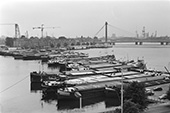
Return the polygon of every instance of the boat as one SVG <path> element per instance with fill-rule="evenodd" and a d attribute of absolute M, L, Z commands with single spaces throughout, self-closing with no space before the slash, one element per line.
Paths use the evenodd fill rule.
<path fill-rule="evenodd" d="M 56 67 L 61 66 L 65 66 L 65 64 L 64 59 L 52 59 L 47 62 L 47 63 L 49 67 Z"/>
<path fill-rule="evenodd" d="M 43 83 L 41 82 L 45 81 L 50 80 L 60 81 L 64 81 L 67 77 L 61 74 L 52 73 L 48 72 L 49 73 L 43 72 L 37 72 L 35 71 L 30 73 L 30 78 L 31 82 Z"/>
<path fill-rule="evenodd" d="M 34 83 L 30 83 L 30 91 L 32 92 L 36 92 L 42 90 L 41 83 L 36 83 L 32 82 Z"/>
<path fill-rule="evenodd" d="M 13 56 L 15 60 L 23 59 L 23 55 L 16 55 L 14 56 Z"/>
<path fill-rule="evenodd" d="M 116 94 L 120 92 L 117 92 L 117 88 L 120 88 L 121 84 L 122 77 L 122 73 L 117 73 L 117 74 L 110 76 L 101 75 L 86 77 L 82 77 L 77 79 L 73 79 L 67 80 L 64 82 L 67 84 L 73 85 L 75 86 L 61 88 L 57 90 L 58 99 L 62 99 L 66 100 L 82 98 L 89 98 L 101 96 L 112 97 L 118 98 L 118 94 Z M 148 74 L 136 72 L 131 72 L 127 71 L 129 72 L 124 73 L 126 72 L 123 73 L 123 80 L 126 81 L 131 81 L 143 79 L 146 83 L 147 79 L 152 78 L 152 76 Z M 123 84 L 127 84 L 130 82 L 123 82 Z M 141 82 L 140 80 L 139 82 Z"/>
<path fill-rule="evenodd" d="M 108 85 L 115 85 L 115 87 L 117 83 L 117 85 L 121 83 L 117 81 L 115 82 L 111 81 L 113 82 L 106 82 L 93 84 L 81 85 L 70 87 L 61 88 L 57 90 L 57 94 L 58 100 L 75 100 L 80 98 L 84 99 L 96 97 L 100 97 L 106 95 L 104 94 L 105 88 L 105 86 Z"/>
<path fill-rule="evenodd" d="M 69 78 L 74 78 L 87 77 L 90 76 L 88 77 L 101 74 L 111 74 L 119 72 L 118 71 L 114 69 L 105 70 L 101 70 L 97 71 L 92 70 L 88 69 L 90 70 L 86 70 L 76 71 L 78 70 L 74 71 L 64 71 L 63 74 L 67 76 Z"/>
<path fill-rule="evenodd" d="M 41 56 L 39 55 L 24 55 L 23 58 L 23 60 L 40 60 L 41 58 Z"/>
<path fill-rule="evenodd" d="M 80 77 L 72 79 L 69 79 L 65 80 L 65 84 L 72 85 L 78 85 L 89 84 L 100 83 L 112 81 L 112 82 L 115 81 L 120 81 L 121 79 L 122 73 L 118 72 L 120 73 L 116 72 L 114 74 L 114 72 L 106 74 L 103 73 L 101 74 L 100 75 L 101 71 L 98 75 L 97 72 L 95 75 Z M 124 72 L 123 75 L 125 77 L 136 75 L 137 75 L 139 76 L 134 76 L 133 78 L 137 78 L 141 76 L 142 73 L 138 72 L 128 71 L 129 72 Z M 132 78 L 128 78 L 131 79 L 132 79 Z M 145 76 L 147 76 L 146 74 Z M 148 76 L 150 76 L 149 74 Z"/>
<path fill-rule="evenodd" d="M 57 80 L 46 80 L 48 81 L 43 81 L 41 85 L 43 88 L 52 88 L 57 89 L 63 87 L 64 87 L 64 85 L 63 81 Z"/>

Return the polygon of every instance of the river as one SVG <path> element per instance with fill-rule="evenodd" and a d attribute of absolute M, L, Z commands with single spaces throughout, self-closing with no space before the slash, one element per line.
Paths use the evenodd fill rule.
<path fill-rule="evenodd" d="M 31 61 L 15 60 L 11 57 L 6 57 L 0 56 L 0 112 L 3 113 L 58 113 L 63 112 L 61 113 L 74 112 L 86 112 L 90 113 L 113 109 L 117 106 L 119 100 L 108 100 L 100 98 L 93 100 L 83 100 L 83 105 L 82 109 L 79 109 L 79 102 L 60 102 L 56 100 L 45 100 L 47 101 L 42 100 L 42 91 L 37 88 L 33 89 L 30 84 L 30 80 L 29 76 L 30 72 L 43 70 L 46 71 L 58 71 L 58 69 L 49 69 L 46 64 L 42 65 L 39 61 Z M 166 66 L 170 71 L 170 45 L 148 44 L 141 45 L 125 44 L 117 44 L 112 48 L 100 49 L 78 50 L 77 51 L 88 53 L 90 57 L 106 55 L 107 54 L 114 54 L 116 57 L 116 59 L 123 60 L 129 60 L 133 59 L 135 60 L 140 59 L 144 59 L 147 64 L 147 67 L 152 69 L 165 71 L 164 66 Z"/>

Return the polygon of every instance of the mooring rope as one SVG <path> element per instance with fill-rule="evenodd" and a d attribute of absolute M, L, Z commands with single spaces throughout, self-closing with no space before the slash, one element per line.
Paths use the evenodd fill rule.
<path fill-rule="evenodd" d="M 26 76 L 20 80 L 10 86 L 5 89 L 1 91 L 0 92 L 1 93 L 6 92 L 4 91 L 8 90 L 16 85 L 24 80 L 28 77 L 30 76 L 28 75 Z"/>

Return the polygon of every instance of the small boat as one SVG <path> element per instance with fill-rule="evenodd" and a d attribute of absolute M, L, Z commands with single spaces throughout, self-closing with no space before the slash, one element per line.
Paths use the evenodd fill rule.
<path fill-rule="evenodd" d="M 61 74 L 51 73 L 41 72 L 37 72 L 35 71 L 30 73 L 30 78 L 31 82 L 39 82 L 40 83 L 44 81 L 50 80 L 63 81 L 67 79 L 67 77 Z"/>

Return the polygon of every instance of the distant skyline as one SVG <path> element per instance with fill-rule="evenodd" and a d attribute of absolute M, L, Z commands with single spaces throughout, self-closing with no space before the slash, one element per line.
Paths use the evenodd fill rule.
<path fill-rule="evenodd" d="M 40 27 L 42 23 L 46 27 L 61 27 L 54 29 L 44 29 L 44 36 L 48 35 L 51 36 L 57 37 L 61 36 L 65 36 L 69 38 L 73 38 L 83 36 L 88 37 L 86 36 L 94 37 L 95 35 L 104 24 L 106 21 L 110 24 L 114 26 L 120 28 L 118 29 L 111 27 L 108 28 L 108 34 L 110 37 L 113 33 L 117 36 L 135 36 L 135 33 L 137 30 L 140 36 L 142 32 L 143 26 L 145 26 L 145 31 L 150 33 L 150 35 L 156 31 L 158 36 L 166 36 L 166 35 L 170 36 L 170 0 L 152 0 L 148 1 L 132 0 L 111 0 L 107 1 L 101 0 L 79 0 L 81 1 L 71 0 L 58 1 L 53 0 L 49 1 L 45 0 L 30 0 L 32 1 L 26 0 L 23 1 L 19 0 L 0 0 L 0 24 L 5 23 L 17 23 L 19 26 L 21 35 L 25 35 L 25 32 L 28 31 L 29 36 L 36 36 L 41 37 L 41 32 L 37 29 L 33 30 L 33 27 Z M 0 25 L 0 35 L 11 36 L 15 36 L 14 29 L 14 25 Z M 104 29 L 96 36 L 101 37 L 105 36 L 104 35 Z"/>

